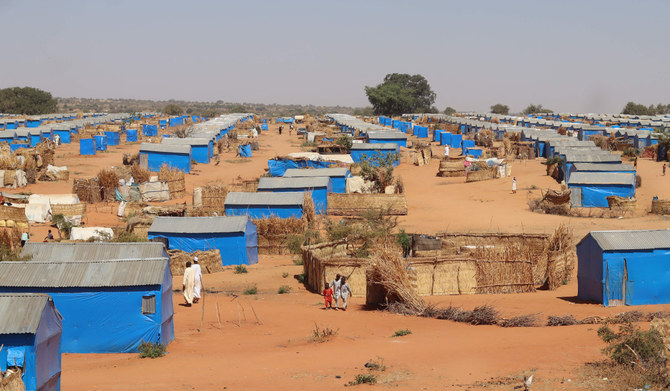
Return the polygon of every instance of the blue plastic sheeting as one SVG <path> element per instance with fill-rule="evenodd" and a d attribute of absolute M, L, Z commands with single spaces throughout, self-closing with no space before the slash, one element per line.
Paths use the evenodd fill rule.
<path fill-rule="evenodd" d="M 35 128 L 41 125 L 41 120 L 27 120 L 26 123 L 26 127 L 29 128 Z"/>
<path fill-rule="evenodd" d="M 450 147 L 453 148 L 461 148 L 462 138 L 462 134 L 452 134 L 450 138 Z"/>
<path fill-rule="evenodd" d="M 336 162 L 315 161 L 309 160 L 302 160 L 280 159 L 269 159 L 268 162 L 269 172 L 270 176 L 276 177 L 284 175 L 287 169 L 296 168 L 328 168 L 336 165 Z"/>
<path fill-rule="evenodd" d="M 163 129 L 167 127 L 167 120 L 159 120 L 159 127 L 160 125 L 161 129 Z"/>
<path fill-rule="evenodd" d="M 126 142 L 135 142 L 138 140 L 138 136 L 137 129 L 128 129 L 126 135 Z"/>
<path fill-rule="evenodd" d="M 7 130 L 14 130 L 18 128 L 18 123 L 16 122 L 9 122 L 11 123 L 6 123 L 6 126 L 5 126 Z"/>
<path fill-rule="evenodd" d="M 204 164 L 208 164 L 210 160 L 210 144 L 205 145 L 191 145 L 191 158 L 198 163 Z"/>
<path fill-rule="evenodd" d="M 80 155 L 95 155 L 96 153 L 95 143 L 94 139 L 81 139 L 79 140 L 80 150 Z"/>
<path fill-rule="evenodd" d="M 12 144 L 9 144 L 10 148 L 11 153 L 12 152 L 18 149 L 23 148 L 30 148 L 29 144 L 23 143 L 16 143 Z"/>
<path fill-rule="evenodd" d="M 60 346 L 62 327 L 62 321 L 53 305 L 50 301 L 45 307 L 35 334 L 12 334 L 0 335 L 0 344 L 4 345 L 0 353 L 0 369 L 5 372 L 8 366 L 21 366 L 25 365 L 25 370 L 22 377 L 26 391 L 47 390 L 60 390 L 61 361 Z"/>
<path fill-rule="evenodd" d="M 445 130 L 437 129 L 434 132 L 433 141 L 441 142 L 440 137 L 442 132 L 445 132 Z"/>
<path fill-rule="evenodd" d="M 106 136 L 100 135 L 96 135 L 94 136 L 95 144 L 95 149 L 99 151 L 105 151 L 107 148 L 107 141 Z"/>
<path fill-rule="evenodd" d="M 143 126 L 142 130 L 144 135 L 147 136 L 157 136 L 158 132 L 158 126 L 156 125 L 143 124 Z M 164 120 L 161 120 L 161 128 L 165 128 Z"/>
<path fill-rule="evenodd" d="M 220 253 L 223 266 L 246 264 L 254 264 L 258 262 L 257 249 L 257 233 L 256 228 L 252 221 L 248 221 L 245 232 L 231 233 L 219 233 L 215 232 L 203 234 L 148 232 L 148 238 L 168 238 L 170 249 L 178 249 L 186 252 L 203 251 L 218 249 Z"/>
<path fill-rule="evenodd" d="M 252 157 L 252 152 L 251 145 L 249 144 L 244 145 L 240 144 L 238 147 L 239 155 L 242 157 Z"/>
<path fill-rule="evenodd" d="M 268 124 L 267 123 L 263 123 L 261 126 L 261 130 L 266 130 L 267 132 L 268 128 Z"/>
<path fill-rule="evenodd" d="M 464 152 L 463 155 L 470 156 L 477 158 L 481 157 L 483 152 L 482 149 L 476 148 L 464 148 Z"/>
<path fill-rule="evenodd" d="M 670 303 L 670 283 L 668 276 L 670 276 L 670 249 L 624 250 L 604 251 L 592 237 L 589 235 L 577 245 L 578 267 L 578 299 L 595 301 L 606 306 L 619 305 L 632 305 L 665 304 Z"/>
<path fill-rule="evenodd" d="M 64 144 L 68 144 L 71 143 L 71 134 L 70 130 L 54 130 L 55 135 L 59 135 L 60 143 Z"/>
<path fill-rule="evenodd" d="M 42 135 L 31 135 L 29 136 L 30 140 L 30 146 L 33 147 L 40 143 L 42 137 L 40 136 Z"/>
<path fill-rule="evenodd" d="M 263 190 L 259 189 L 258 192 L 264 192 L 262 191 L 273 192 L 309 192 L 314 202 L 315 210 L 316 214 L 326 214 L 327 210 L 327 195 L 332 192 L 332 181 L 328 187 L 295 188 L 291 188 L 273 189 Z"/>
<path fill-rule="evenodd" d="M 473 140 L 463 140 L 462 143 L 464 149 L 467 148 L 474 148 L 475 146 L 475 141 Z"/>
<path fill-rule="evenodd" d="M 382 157 L 385 155 L 391 155 L 393 154 L 397 155 L 397 159 L 393 162 L 393 166 L 398 166 L 400 161 L 399 156 L 396 150 L 351 150 L 350 154 L 354 162 L 359 163 L 366 160 L 369 161 L 372 166 L 377 166 L 376 157 Z"/>
<path fill-rule="evenodd" d="M 453 134 L 449 132 L 445 131 L 443 131 L 440 135 L 440 145 L 450 145 L 451 143 L 451 137 Z"/>
<path fill-rule="evenodd" d="M 120 135 L 118 131 L 104 131 L 107 141 L 107 145 L 110 146 L 115 146 L 120 144 Z"/>
<path fill-rule="evenodd" d="M 53 299 L 57 309 L 63 317 L 63 331 L 61 341 L 61 353 L 129 353 L 138 351 L 138 347 L 143 341 L 157 343 L 169 344 L 174 338 L 172 308 L 172 276 L 167 266 L 163 285 L 128 287 L 100 288 L 63 288 L 57 289 L 49 288 L 1 287 L 2 292 L 28 292 L 49 294 Z M 143 297 L 155 296 L 155 314 L 142 314 Z M 170 314 L 162 313 L 165 308 Z M 169 284 L 169 289 L 161 289 Z M 163 305 L 164 300 L 170 301 Z"/>
<path fill-rule="evenodd" d="M 14 137 L 9 136 L 5 136 L 0 133 L 0 143 L 2 142 L 11 143 L 9 142 L 14 141 Z"/>
<path fill-rule="evenodd" d="M 428 138 L 428 128 L 426 127 L 420 127 L 417 132 L 417 137 L 420 138 Z"/>
<path fill-rule="evenodd" d="M 568 188 L 575 188 L 577 187 L 581 188 L 581 195 L 582 207 L 601 207 L 605 208 L 609 207 L 606 197 L 610 196 L 631 197 L 635 197 L 635 185 L 614 185 L 610 184 L 606 185 L 592 184 L 569 184 Z"/>
<path fill-rule="evenodd" d="M 294 217 L 297 218 L 301 218 L 303 214 L 302 207 L 297 205 L 287 206 L 278 206 L 274 205 L 262 206 L 232 205 L 226 205 L 225 212 L 227 216 L 241 216 L 246 215 L 253 219 L 258 219 L 271 217 L 286 218 Z"/>
<path fill-rule="evenodd" d="M 190 173 L 191 167 L 191 154 L 183 154 L 162 152 L 146 151 L 140 151 L 140 157 L 142 160 L 142 155 L 147 155 L 147 170 L 154 172 L 158 172 L 163 164 L 165 164 L 170 167 L 178 169 L 186 173 Z"/>

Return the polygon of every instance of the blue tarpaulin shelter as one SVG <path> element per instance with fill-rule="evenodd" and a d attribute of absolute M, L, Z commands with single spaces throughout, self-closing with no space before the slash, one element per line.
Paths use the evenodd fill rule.
<path fill-rule="evenodd" d="M 138 136 L 137 129 L 128 129 L 126 132 L 126 142 L 135 142 L 138 140 Z"/>
<path fill-rule="evenodd" d="M 15 140 L 16 136 L 16 132 L 14 131 L 1 131 L 0 134 L 0 142 L 4 142 L 9 143 Z"/>
<path fill-rule="evenodd" d="M 18 366 L 24 368 L 22 376 L 26 391 L 60 391 L 61 363 L 60 345 L 62 330 L 62 319 L 55 307 L 53 300 L 48 295 L 28 293 L 24 294 L 0 294 L 0 344 L 4 347 L 0 351 L 0 369 L 4 372 L 10 367 Z"/>
<path fill-rule="evenodd" d="M 571 193 L 571 201 L 574 206 L 589 207 L 609 207 L 606 197 L 611 196 L 617 196 L 626 198 L 635 196 L 635 173 L 599 172 L 574 172 L 570 177 L 568 181 L 568 188 L 571 189 L 573 194 L 580 194 L 578 202 Z"/>
<path fill-rule="evenodd" d="M 108 147 L 109 146 L 115 146 L 120 144 L 120 133 L 117 131 L 106 131 L 104 132 L 105 134 Z"/>
<path fill-rule="evenodd" d="M 434 141 L 441 142 L 441 133 L 445 132 L 445 130 L 437 129 L 434 131 L 433 140 Z"/>
<path fill-rule="evenodd" d="M 670 230 L 637 230 L 635 231 L 594 231 L 589 233 L 577 244 L 578 270 L 578 299 L 595 301 L 606 306 L 629 305 L 670 304 Z"/>
<path fill-rule="evenodd" d="M 142 143 L 140 147 L 140 166 L 146 167 L 150 171 L 156 172 L 160 171 L 161 166 L 165 164 L 170 167 L 178 169 L 186 173 L 190 173 L 191 167 L 191 147 L 187 145 L 174 145 L 164 144 Z"/>
<path fill-rule="evenodd" d="M 361 143 L 354 143 L 352 145 L 350 154 L 354 162 L 358 163 L 365 160 L 370 162 L 373 165 L 377 165 L 376 158 L 384 158 L 391 156 L 396 158 L 393 163 L 394 167 L 399 164 L 399 148 L 398 144 L 391 143 L 383 144 Z"/>
<path fill-rule="evenodd" d="M 272 217 L 286 218 L 290 217 L 301 218 L 303 214 L 303 208 L 305 196 L 305 192 L 281 193 L 264 192 L 260 193 L 240 192 L 230 192 L 226 195 L 225 204 L 225 213 L 229 216 L 239 216 L 246 215 L 253 219 Z"/>
<path fill-rule="evenodd" d="M 257 230 L 253 222 L 246 216 L 194 217 L 159 217 L 155 218 L 148 232 L 149 239 L 158 238 L 167 238 L 170 249 L 178 249 L 186 252 L 203 251 L 219 249 L 223 266 L 231 265 L 252 264 L 258 263 L 257 246 Z"/>
<path fill-rule="evenodd" d="M 286 171 L 289 169 L 306 168 L 313 168 L 317 169 L 328 168 L 336 165 L 336 163 L 327 161 L 304 159 L 281 158 L 277 158 L 269 159 L 268 161 L 269 175 L 275 177 L 279 176 L 284 176 Z"/>
<path fill-rule="evenodd" d="M 185 138 L 162 138 L 162 144 L 177 145 L 187 145 L 191 147 L 191 158 L 198 163 L 204 164 L 208 164 L 212 155 L 213 143 L 211 140 L 204 138 L 194 138 L 189 137 Z"/>
<path fill-rule="evenodd" d="M 96 153 L 95 143 L 94 139 L 81 139 L 79 140 L 80 150 L 80 155 L 95 155 Z"/>
<path fill-rule="evenodd" d="M 142 127 L 143 134 L 146 136 L 157 136 L 158 134 L 158 127 L 157 125 L 143 124 Z M 166 121 L 161 120 L 161 128 L 164 128 L 165 126 L 164 122 Z"/>
<path fill-rule="evenodd" d="M 325 176 L 319 177 L 261 177 L 257 189 L 258 192 L 310 192 L 315 206 L 315 212 L 318 214 L 326 214 L 327 206 L 328 193 L 332 193 L 332 183 L 329 177 Z"/>
<path fill-rule="evenodd" d="M 375 143 L 379 144 L 394 143 L 400 146 L 407 147 L 407 137 L 404 133 L 397 131 L 368 131 L 366 137 L 366 141 L 369 143 Z"/>
<path fill-rule="evenodd" d="M 303 169 L 287 169 L 283 177 L 314 177 L 321 176 L 330 177 L 332 184 L 332 193 L 346 193 L 346 179 L 351 176 L 351 175 L 348 169 L 344 167 L 337 167 L 335 168 Z"/>
<path fill-rule="evenodd" d="M 136 352 L 140 343 L 145 342 L 169 344 L 174 338 L 172 294 L 172 276 L 167 259 L 161 259 L 119 260 L 108 261 L 0 262 L 0 292 L 15 293 L 46 293 L 52 297 L 57 309 L 63 316 L 63 331 L 61 341 L 61 353 L 123 353 Z"/>
<path fill-rule="evenodd" d="M 71 132 L 69 128 L 65 128 L 67 129 L 54 129 L 53 131 L 54 135 L 58 136 L 60 140 L 60 143 L 64 144 L 68 144 L 71 143 Z"/>
<path fill-rule="evenodd" d="M 22 148 L 26 148 L 26 149 L 30 148 L 29 144 L 25 143 L 11 143 L 13 144 L 9 144 L 10 148 L 10 151 L 13 152 L 18 149 Z"/>
<path fill-rule="evenodd" d="M 40 143 L 43 136 L 41 130 L 37 129 L 29 129 L 28 134 L 28 138 L 30 142 L 30 146 L 33 147 Z"/>
<path fill-rule="evenodd" d="M 453 148 L 461 148 L 462 140 L 462 134 L 452 134 L 450 138 L 450 147 Z"/>
<path fill-rule="evenodd" d="M 106 136 L 102 135 L 95 135 L 94 137 L 96 150 L 101 151 L 105 151 L 107 148 L 107 140 Z"/>
<path fill-rule="evenodd" d="M 451 147 L 451 137 L 453 134 L 449 132 L 445 131 L 442 131 L 440 134 L 440 145 L 450 145 Z"/>
<path fill-rule="evenodd" d="M 570 167 L 568 174 L 568 180 L 573 173 L 578 172 L 604 172 L 627 173 L 631 173 L 635 174 L 636 172 L 635 168 L 630 164 L 619 164 L 597 163 L 580 163 L 573 163 Z"/>
<path fill-rule="evenodd" d="M 249 144 L 240 144 L 238 147 L 238 151 L 240 156 L 243 157 L 252 157 L 252 152 L 251 145 Z"/>

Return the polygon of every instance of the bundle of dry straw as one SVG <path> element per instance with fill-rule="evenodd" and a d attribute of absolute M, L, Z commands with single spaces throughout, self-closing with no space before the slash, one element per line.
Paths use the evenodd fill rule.
<path fill-rule="evenodd" d="M 302 233 L 306 227 L 305 220 L 296 218 L 281 218 L 272 216 L 268 218 L 253 220 L 253 222 L 256 226 L 258 236 L 270 236 Z"/>
<path fill-rule="evenodd" d="M 150 179 L 151 173 L 147 170 L 143 168 L 141 168 L 138 164 L 134 164 L 131 166 L 131 170 L 132 178 L 133 176 L 135 182 L 140 183 L 144 183 L 149 181 Z"/>
<path fill-rule="evenodd" d="M 99 185 L 102 193 L 102 199 L 106 201 L 115 201 L 115 192 L 119 182 L 119 178 L 117 174 L 112 170 L 108 169 L 104 169 L 99 172 L 97 176 Z"/>
<path fill-rule="evenodd" d="M 163 164 L 160 169 L 158 177 L 159 181 L 168 183 L 168 186 L 170 195 L 170 199 L 175 199 L 184 197 L 185 193 L 185 176 L 184 172 L 170 166 Z"/>

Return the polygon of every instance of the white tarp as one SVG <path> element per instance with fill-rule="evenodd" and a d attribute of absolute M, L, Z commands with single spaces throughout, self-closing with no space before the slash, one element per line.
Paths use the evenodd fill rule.
<path fill-rule="evenodd" d="M 202 188 L 200 187 L 196 187 L 198 188 L 194 188 L 193 197 L 193 206 L 196 207 L 201 207 L 202 205 Z"/>
<path fill-rule="evenodd" d="M 91 238 L 100 239 L 109 239 L 113 238 L 113 231 L 111 228 L 103 227 L 74 227 L 71 229 L 70 238 L 72 240 L 81 240 L 85 241 Z"/>
<path fill-rule="evenodd" d="M 29 196 L 28 202 L 48 202 L 51 204 L 76 204 L 80 203 L 78 196 L 75 194 L 33 194 Z"/>
<path fill-rule="evenodd" d="M 57 167 L 59 166 L 54 166 L 49 164 L 45 173 L 46 178 L 52 181 L 64 180 L 68 179 L 69 175 L 68 171 L 67 166 Z"/>
<path fill-rule="evenodd" d="M 0 170 L 0 187 L 13 188 L 18 188 L 27 186 L 27 181 L 25 172 L 22 170 Z M 5 177 L 9 175 L 12 177 L 7 178 Z"/>
<path fill-rule="evenodd" d="M 155 182 L 146 182 L 139 185 L 142 201 L 146 202 L 155 201 L 169 201 L 169 188 L 167 182 L 161 182 L 157 181 Z"/>
<path fill-rule="evenodd" d="M 34 200 L 29 202 L 25 207 L 25 214 L 27 218 L 30 223 L 43 223 L 51 220 L 51 205 L 48 200 L 43 199 L 38 201 Z"/>

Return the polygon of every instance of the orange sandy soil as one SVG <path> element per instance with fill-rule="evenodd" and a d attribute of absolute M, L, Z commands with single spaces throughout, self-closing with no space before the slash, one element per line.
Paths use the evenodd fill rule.
<path fill-rule="evenodd" d="M 503 328 L 495 326 L 472 326 L 448 321 L 395 315 L 365 308 L 363 298 L 352 298 L 349 311 L 323 311 L 321 296 L 309 292 L 292 277 L 302 272 L 302 267 L 294 265 L 289 256 L 260 256 L 259 264 L 248 267 L 248 274 L 234 274 L 232 268 L 204 277 L 205 301 L 188 308 L 178 305 L 183 299 L 175 292 L 175 341 L 168 346 L 168 355 L 157 360 L 140 359 L 137 354 L 64 354 L 62 360 L 62 389 L 67 390 L 194 390 L 246 389 L 307 390 L 340 387 L 367 370 L 363 366 L 368 360 L 383 357 L 387 370 L 378 374 L 379 386 L 407 389 L 510 389 L 521 384 L 521 375 L 535 374 L 534 390 L 588 389 L 579 379 L 584 363 L 600 359 L 602 344 L 596 336 L 596 324 L 563 327 Z M 662 164 L 640 159 L 638 172 L 644 180 L 638 192 L 638 212 L 634 218 L 606 219 L 553 216 L 530 212 L 527 197 L 539 195 L 539 188 L 561 188 L 554 180 L 546 176 L 541 160 L 511 162 L 518 182 L 518 194 L 511 194 L 511 178 L 465 184 L 463 178 L 437 178 L 438 160 L 434 159 L 429 166 L 417 167 L 404 162 L 395 171 L 404 181 L 410 213 L 399 221 L 408 232 L 433 233 L 440 231 L 552 232 L 557 223 L 568 223 L 578 239 L 590 230 L 668 228 L 668 218 L 648 214 L 652 197 L 669 198 L 670 178 L 660 176 Z M 493 304 L 505 317 L 523 314 L 539 314 L 543 323 L 548 315 L 605 316 L 636 308 L 645 312 L 670 310 L 670 305 L 612 308 L 576 302 L 577 286 L 575 279 L 557 290 L 524 294 L 429 297 L 427 301 L 441 306 L 456 305 L 469 309 L 482 304 Z M 259 140 L 261 149 L 250 159 L 235 158 L 233 152 L 222 155 L 220 164 L 198 165 L 187 179 L 187 197 L 169 203 L 190 202 L 193 187 L 218 180 L 229 184 L 235 177 L 252 178 L 263 174 L 270 157 L 300 150 L 301 140 L 286 133 L 279 137 L 273 124 L 268 132 L 264 132 Z M 137 152 L 140 143 L 110 147 L 110 151 L 90 157 L 79 156 L 77 143 L 58 147 L 55 164 L 68 166 L 71 178 L 94 176 L 101 168 L 121 164 L 122 153 Z M 112 226 L 124 224 L 115 216 L 117 203 L 89 206 L 87 226 Z M 37 193 L 71 193 L 72 180 L 60 183 L 37 183 L 26 190 Z M 316 324 L 339 331 L 330 342 L 315 343 L 310 340 Z M 46 233 L 47 225 L 31 226 L 32 240 L 40 240 Z M 411 329 L 412 335 L 391 339 L 395 330 Z M 241 292 L 256 284 L 259 294 L 245 297 Z M 291 286 L 291 294 L 276 294 L 280 285 Z M 442 147 L 433 146 L 434 153 L 442 155 Z M 174 287 L 181 288 L 181 279 L 177 275 Z M 513 377 L 512 384 L 499 378 Z"/>

